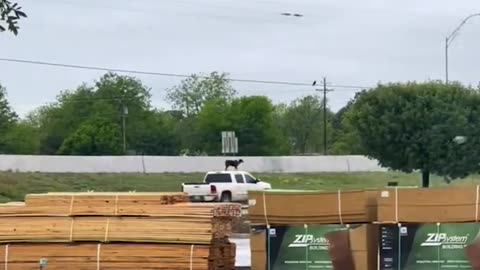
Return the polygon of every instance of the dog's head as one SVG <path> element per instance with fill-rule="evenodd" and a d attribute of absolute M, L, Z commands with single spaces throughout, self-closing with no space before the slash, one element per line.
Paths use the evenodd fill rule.
<path fill-rule="evenodd" d="M 238 163 L 243 163 L 244 162 L 241 158 L 240 160 L 239 158 Z"/>

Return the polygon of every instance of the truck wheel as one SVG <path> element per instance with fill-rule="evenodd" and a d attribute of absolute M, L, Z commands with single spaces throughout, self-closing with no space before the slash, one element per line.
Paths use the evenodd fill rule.
<path fill-rule="evenodd" d="M 232 201 L 231 194 L 229 192 L 226 192 L 222 193 L 220 201 L 223 202 L 230 202 Z"/>

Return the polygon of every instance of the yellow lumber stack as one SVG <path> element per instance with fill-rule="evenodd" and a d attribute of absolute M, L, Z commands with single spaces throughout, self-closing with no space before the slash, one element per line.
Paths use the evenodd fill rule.
<path fill-rule="evenodd" d="M 24 205 L 0 205 L 0 215 L 4 216 L 15 215 L 13 216 L 30 215 L 73 215 L 77 216 L 86 215 L 90 216 L 99 215 L 153 215 L 162 211 L 162 207 L 187 202 L 188 198 L 182 193 L 47 193 L 45 194 L 30 194 L 26 196 Z"/>
<path fill-rule="evenodd" d="M 87 269 L 109 270 L 128 269 L 234 269 L 235 257 L 235 245 L 228 241 L 233 219 L 241 214 L 241 206 L 237 204 L 200 204 L 188 203 L 185 194 L 181 193 L 49 193 L 27 195 L 24 203 L 0 204 L 0 262 L 10 269 L 19 270 L 36 269 L 41 258 L 48 258 L 48 269 L 70 269 L 74 270 Z"/>
<path fill-rule="evenodd" d="M 376 220 L 376 197 L 378 192 L 373 190 L 362 190 L 340 191 L 329 192 L 287 191 L 249 192 L 249 219 L 252 224 L 336 224 L 368 223 Z"/>
<path fill-rule="evenodd" d="M 455 187 L 417 188 L 390 188 L 382 190 L 378 194 L 378 221 L 384 223 L 435 223 L 476 222 L 480 221 L 480 190 L 479 186 L 459 186 Z"/>
<path fill-rule="evenodd" d="M 345 268 L 334 268 L 341 269 L 362 270 L 373 269 L 376 264 L 377 226 L 370 224 L 377 220 L 377 198 L 378 190 L 302 191 L 284 191 L 278 190 L 249 192 L 249 221 L 259 229 L 251 232 L 251 246 L 252 270 L 258 270 L 265 269 L 265 265 L 269 262 L 280 267 L 288 267 L 288 264 L 311 260 L 311 268 L 331 268 L 338 263 L 342 264 L 346 257 L 350 259 L 350 265 Z M 301 242 L 302 238 L 295 239 L 296 235 L 311 237 L 312 243 L 305 243 L 306 247 L 298 248 L 302 251 L 308 250 L 307 253 L 295 252 L 295 245 L 291 244 L 292 249 L 286 249 L 282 246 L 285 241 L 292 243 L 297 240 Z M 323 239 L 328 239 L 328 250 L 331 262 L 322 261 L 324 257 L 317 257 L 313 254 L 324 248 L 318 244 Z M 269 234 L 273 230 L 274 235 L 278 231 L 284 232 L 273 236 L 273 238 L 285 237 L 281 245 L 273 244 L 269 238 Z M 327 233 L 325 232 L 333 227 L 337 228 Z M 299 254 L 288 258 L 288 254 Z M 274 257 L 269 258 L 273 253 L 275 253 Z M 346 229 L 339 229 L 344 225 Z M 301 256 L 308 254 L 308 258 Z M 276 254 L 284 252 L 280 255 Z"/>

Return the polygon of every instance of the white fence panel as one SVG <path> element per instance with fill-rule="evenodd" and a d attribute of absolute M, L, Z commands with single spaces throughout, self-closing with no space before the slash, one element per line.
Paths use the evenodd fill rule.
<path fill-rule="evenodd" d="M 66 172 L 81 173 L 123 172 L 127 173 L 143 172 L 142 161 L 142 156 L 38 156 L 16 155 L 0 155 L 0 171 L 33 172 L 43 172 L 62 173 Z"/>
<path fill-rule="evenodd" d="M 254 172 L 293 173 L 332 172 L 353 172 L 386 171 L 386 169 L 379 166 L 377 160 L 371 160 L 363 156 L 293 156 L 271 157 L 226 157 L 222 156 L 210 157 L 161 156 L 39 156 L 17 155 L 0 155 L 0 171 L 35 172 L 72 173 L 136 173 L 140 172 L 150 173 L 179 172 L 190 173 L 223 170 L 226 159 L 243 159 L 244 163 L 240 165 L 239 169 Z"/>

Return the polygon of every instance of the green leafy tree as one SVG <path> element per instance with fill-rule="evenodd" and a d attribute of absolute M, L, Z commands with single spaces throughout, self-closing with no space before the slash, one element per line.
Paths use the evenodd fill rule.
<path fill-rule="evenodd" d="M 274 129 L 278 130 L 277 136 L 279 153 L 290 154 L 292 153 L 294 146 L 293 140 L 289 136 L 289 129 L 292 127 L 289 127 L 285 120 L 288 109 L 288 105 L 284 103 L 276 104 L 274 106 L 273 118 L 274 124 Z"/>
<path fill-rule="evenodd" d="M 127 148 L 138 153 L 145 153 L 148 147 L 143 140 L 144 134 L 152 128 L 149 123 L 149 120 L 152 119 L 154 112 L 151 107 L 150 101 L 151 97 L 150 88 L 146 86 L 138 79 L 128 76 L 123 76 L 112 73 L 108 73 L 95 83 L 95 102 L 92 109 L 93 114 L 109 118 L 112 123 L 118 123 L 123 128 L 123 119 L 125 116 L 125 131 L 127 142 Z"/>
<path fill-rule="evenodd" d="M 251 96 L 247 97 L 236 98 L 230 101 L 222 99 L 215 99 L 208 101 L 200 112 L 195 123 L 192 127 L 195 131 L 199 139 L 196 147 L 210 155 L 218 155 L 221 151 L 221 131 L 235 131 L 239 141 L 239 155 L 271 155 L 284 154 L 288 153 L 288 147 L 286 148 L 279 129 L 275 120 L 275 107 L 267 97 L 261 96 Z"/>
<path fill-rule="evenodd" d="M 144 128 L 142 132 L 137 134 L 138 138 L 137 137 L 138 142 L 136 148 L 139 153 L 147 155 L 178 155 L 179 142 L 174 133 L 177 121 L 171 114 L 159 111 L 155 111 L 147 115 L 143 122 Z"/>
<path fill-rule="evenodd" d="M 40 154 L 56 154 L 66 138 L 76 130 L 81 124 L 89 119 L 92 113 L 92 107 L 96 101 L 94 95 L 94 89 L 84 84 L 73 90 L 62 91 L 57 97 L 57 102 L 39 108 L 28 116 L 39 126 L 40 148 Z"/>
<path fill-rule="evenodd" d="M 121 132 L 120 126 L 104 118 L 92 118 L 80 125 L 80 126 L 75 132 L 65 139 L 59 150 L 59 154 L 68 155 L 117 155 L 122 153 Z"/>
<path fill-rule="evenodd" d="M 185 116 L 191 116 L 199 113 L 206 102 L 213 99 L 225 99 L 227 100 L 232 98 L 236 95 L 236 91 L 232 87 L 228 78 L 228 74 L 224 73 L 212 72 L 207 76 L 194 74 L 190 77 L 183 80 L 180 84 L 169 89 L 167 89 L 167 101 L 171 103 L 173 107 L 184 112 Z"/>
<path fill-rule="evenodd" d="M 223 99 L 213 99 L 206 102 L 199 114 L 193 126 L 194 131 L 200 139 L 197 144 L 201 144 L 197 149 L 205 152 L 211 155 L 218 155 L 221 151 L 221 131 L 232 130 L 233 127 L 230 114 L 232 109 L 231 102 Z"/>
<path fill-rule="evenodd" d="M 7 153 L 11 150 L 8 145 L 6 135 L 15 125 L 18 119 L 18 117 L 11 107 L 7 99 L 7 93 L 6 89 L 0 84 L 0 153 Z"/>
<path fill-rule="evenodd" d="M 177 121 L 174 130 L 174 136 L 178 139 L 179 143 L 178 153 L 182 155 L 195 155 L 202 152 L 204 150 L 200 150 L 203 148 L 200 131 L 197 127 L 198 116 L 190 116 L 188 117 L 182 117 L 182 119 Z"/>
<path fill-rule="evenodd" d="M 7 30 L 17 35 L 20 28 L 18 25 L 18 20 L 22 17 L 26 18 L 28 16 L 20 9 L 22 9 L 17 3 L 13 3 L 8 0 L 0 0 L 0 32 L 3 32 Z"/>
<path fill-rule="evenodd" d="M 454 179 L 466 177 L 469 173 L 475 173 L 479 172 L 480 156 L 480 120 L 478 116 L 480 112 L 480 100 L 478 91 L 463 86 L 457 83 L 446 85 L 440 82 L 413 83 L 379 85 L 374 89 L 358 96 L 348 114 L 349 120 L 359 135 L 360 141 L 368 156 L 379 160 L 382 166 L 405 172 L 411 172 L 419 169 L 422 173 L 422 186 L 429 187 L 429 177 L 431 173 Z M 467 138 L 465 142 L 457 139 L 459 135 L 463 138 Z"/>
<path fill-rule="evenodd" d="M 14 123 L 17 121 L 18 117 L 17 115 L 11 107 L 7 99 L 7 93 L 6 88 L 4 88 L 1 84 L 0 87 L 0 131 L 4 131 Z"/>
<path fill-rule="evenodd" d="M 137 79 L 108 72 L 91 86 L 83 84 L 74 90 L 64 91 L 58 96 L 56 103 L 40 108 L 33 116 L 40 127 L 41 153 L 47 154 L 66 153 L 73 153 L 79 149 L 65 148 L 65 140 L 69 138 L 68 146 L 72 144 L 72 136 L 81 126 L 84 134 L 87 127 L 94 128 L 98 125 L 89 124 L 85 128 L 84 123 L 99 118 L 121 128 L 120 134 L 112 133 L 119 135 L 120 145 L 123 150 L 123 123 L 125 122 L 126 147 L 138 153 L 151 153 L 152 149 L 150 145 L 159 143 L 150 141 L 158 135 L 157 139 L 164 138 L 157 133 L 154 137 L 151 132 L 159 129 L 151 126 L 159 124 L 150 103 L 151 96 L 150 90 Z M 108 148 L 116 151 L 109 154 L 117 154 L 116 148 Z M 84 149 L 94 149 L 88 147 Z"/>
<path fill-rule="evenodd" d="M 38 154 L 40 145 L 38 134 L 38 130 L 33 124 L 26 120 L 22 120 L 17 122 L 12 125 L 4 135 L 3 140 L 5 148 L 5 153 L 12 154 L 23 154 L 25 155 Z"/>
<path fill-rule="evenodd" d="M 239 142 L 239 155 L 265 156 L 286 154 L 283 141 L 281 141 L 282 137 L 277 135 L 282 133 L 277 127 L 275 121 L 275 108 L 271 101 L 266 96 L 250 96 L 234 99 L 231 103 L 231 109 L 229 113 L 230 129 L 236 132 Z"/>
<path fill-rule="evenodd" d="M 336 155 L 365 155 L 365 150 L 361 146 L 360 139 L 358 134 L 346 117 L 348 114 L 348 112 L 352 107 L 354 100 L 358 98 L 363 92 L 358 92 L 356 98 L 348 102 L 346 106 L 342 107 L 332 118 L 333 138 L 331 147 L 329 153 Z"/>
<path fill-rule="evenodd" d="M 323 148 L 323 104 L 321 99 L 316 96 L 310 95 L 298 99 L 292 102 L 290 106 L 286 110 L 285 118 L 284 119 L 286 127 L 285 131 L 286 131 L 290 140 L 293 144 L 295 153 L 321 152 Z M 331 114 L 329 110 L 327 110 L 327 118 L 329 124 L 330 122 Z M 331 127 L 328 123 L 327 129 L 330 135 L 332 132 Z"/>

